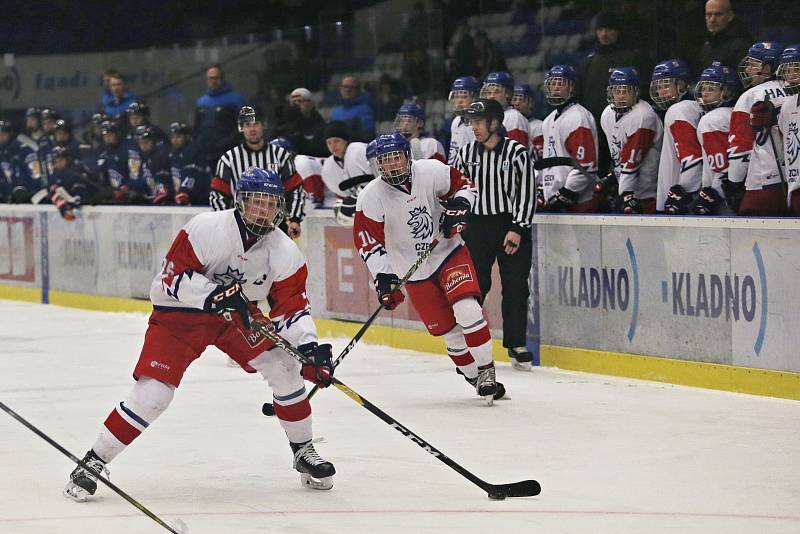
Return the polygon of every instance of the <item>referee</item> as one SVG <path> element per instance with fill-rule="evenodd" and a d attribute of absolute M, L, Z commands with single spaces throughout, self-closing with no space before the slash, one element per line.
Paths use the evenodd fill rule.
<path fill-rule="evenodd" d="M 502 136 L 503 110 L 498 102 L 488 99 L 477 99 L 465 112 L 476 140 L 459 149 L 454 166 L 474 181 L 478 195 L 464 239 L 473 259 L 483 297 L 487 295 L 491 287 L 491 273 L 494 262 L 498 261 L 502 286 L 503 343 L 516 369 L 530 370 L 533 355 L 526 349 L 529 288 L 528 284 L 532 260 L 531 227 L 534 213 L 535 199 L 534 173 L 528 149 L 516 141 Z"/>
<path fill-rule="evenodd" d="M 223 154 L 218 161 L 209 196 L 209 203 L 215 211 L 232 208 L 236 186 L 241 175 L 250 167 L 256 167 L 267 170 L 274 170 L 282 177 L 286 194 L 287 216 L 288 222 L 285 231 L 290 238 L 300 237 L 305 195 L 301 177 L 296 173 L 292 155 L 283 148 L 268 144 L 264 136 L 264 125 L 253 107 L 245 106 L 240 109 L 238 116 L 238 127 L 244 138 L 244 142 L 232 148 Z"/>

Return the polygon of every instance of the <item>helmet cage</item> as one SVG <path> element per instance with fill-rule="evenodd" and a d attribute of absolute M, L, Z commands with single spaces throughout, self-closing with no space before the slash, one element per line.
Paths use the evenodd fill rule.
<path fill-rule="evenodd" d="M 694 93 L 697 101 L 703 110 L 709 111 L 718 107 L 727 102 L 731 101 L 734 97 L 733 90 L 728 86 L 721 83 L 722 82 L 707 80 L 699 80 L 696 85 Z M 703 98 L 703 91 L 707 88 L 719 90 L 720 97 L 716 100 L 711 102 L 705 102 Z"/>
<path fill-rule="evenodd" d="M 237 191 L 235 206 L 241 217 L 246 228 L 255 235 L 264 236 L 273 230 L 283 221 L 285 214 L 285 200 L 283 196 L 257 191 Z"/>
<path fill-rule="evenodd" d="M 752 87 L 761 83 L 771 75 L 764 73 L 765 67 L 771 66 L 767 62 L 752 56 L 745 56 L 738 65 L 738 74 L 744 88 L 746 89 Z M 748 73 L 748 69 L 757 69 L 758 73 Z M 762 80 L 755 84 L 755 77 L 762 77 Z"/>
<path fill-rule="evenodd" d="M 625 113 L 631 110 L 634 105 L 638 102 L 639 92 L 639 88 L 631 85 L 609 85 L 607 88 L 607 102 L 614 111 L 618 113 Z M 628 88 L 631 96 L 631 103 L 627 105 L 619 105 L 614 102 L 614 95 L 618 90 L 618 88 Z"/>
<path fill-rule="evenodd" d="M 684 81 L 677 78 L 662 78 L 660 79 L 652 80 L 650 84 L 649 91 L 651 99 L 656 106 L 662 110 L 666 110 L 672 105 L 680 101 L 689 89 L 685 81 L 682 88 L 679 82 Z M 661 91 L 674 86 L 675 95 L 666 97 L 660 96 Z"/>
<path fill-rule="evenodd" d="M 574 95 L 575 85 L 573 81 L 565 77 L 559 76 L 548 76 L 543 83 L 543 90 L 545 94 L 545 99 L 548 104 L 552 106 L 560 106 L 568 102 Z M 569 96 L 554 95 L 550 89 L 563 87 L 568 84 L 569 86 Z"/>
<path fill-rule="evenodd" d="M 508 103 L 512 97 L 513 93 L 513 89 L 509 89 L 508 87 L 501 84 L 495 83 L 484 83 L 481 88 L 479 95 L 480 98 L 490 99 L 494 99 L 495 95 L 500 91 L 505 95 L 506 103 Z"/>
<path fill-rule="evenodd" d="M 383 153 L 379 153 L 376 158 L 377 167 L 381 177 L 385 182 L 391 185 L 400 185 L 407 181 L 411 175 L 411 161 L 410 152 L 403 150 L 393 150 Z M 404 157 L 406 163 L 401 163 Z"/>
<path fill-rule="evenodd" d="M 792 61 L 780 64 L 776 72 L 778 77 L 789 94 L 796 94 L 800 89 L 800 61 Z"/>
<path fill-rule="evenodd" d="M 406 114 L 397 114 L 394 123 L 394 130 L 406 137 L 419 134 L 424 125 L 424 121 L 412 115 Z M 416 131 L 414 131 L 414 125 L 416 125 Z"/>

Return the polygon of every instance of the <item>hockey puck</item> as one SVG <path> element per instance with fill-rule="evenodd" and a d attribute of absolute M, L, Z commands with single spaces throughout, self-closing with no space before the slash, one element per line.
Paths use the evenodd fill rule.
<path fill-rule="evenodd" d="M 504 500 L 506 499 L 506 495 L 499 493 L 489 493 L 488 495 L 489 499 L 494 500 Z"/>
<path fill-rule="evenodd" d="M 262 407 L 262 414 L 266 416 L 271 417 L 275 415 L 275 413 L 273 405 L 269 403 L 264 403 Z"/>

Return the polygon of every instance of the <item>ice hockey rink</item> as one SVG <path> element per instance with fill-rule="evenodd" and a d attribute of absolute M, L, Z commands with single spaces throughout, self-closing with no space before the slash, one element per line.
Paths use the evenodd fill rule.
<path fill-rule="evenodd" d="M 227 365 L 222 353 L 210 349 L 190 368 L 169 410 L 110 465 L 111 480 L 165 520 L 181 519 L 192 533 L 491 532 L 514 533 L 673 533 L 800 533 L 800 402 L 540 368 L 522 374 L 501 363 L 497 374 L 512 398 L 486 407 L 443 357 L 359 344 L 337 371 L 338 378 L 478 476 L 494 484 L 536 478 L 544 488 L 538 497 L 491 502 L 485 493 L 332 387 L 313 398 L 315 434 L 326 439 L 316 448 L 336 465 L 335 487 L 328 492 L 303 489 L 291 465 L 290 450 L 278 422 L 260 415 L 261 404 L 270 397 L 264 380 Z M 87 451 L 110 408 L 126 396 L 146 323 L 146 314 L 96 312 L 1 300 L 0 400 L 80 457 Z M 60 496 L 72 466 L 67 458 L 8 415 L 0 411 L 0 533 L 106 532 L 119 534 L 168 532 L 103 485 L 92 503 L 77 504 Z M 335 355 L 348 340 L 334 339 Z"/>

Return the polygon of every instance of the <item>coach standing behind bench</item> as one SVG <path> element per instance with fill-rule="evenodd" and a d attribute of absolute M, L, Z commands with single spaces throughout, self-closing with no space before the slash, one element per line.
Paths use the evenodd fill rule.
<path fill-rule="evenodd" d="M 499 265 L 502 288 L 503 346 L 507 348 L 515 368 L 530 370 L 532 355 L 526 348 L 526 334 L 529 290 L 528 283 L 532 259 L 531 227 L 534 213 L 535 199 L 534 171 L 527 148 L 514 140 L 503 137 L 502 124 L 505 112 L 497 101 L 486 99 L 479 99 L 471 104 L 466 113 L 476 140 L 462 147 L 457 154 L 454 166 L 473 181 L 478 191 L 478 199 L 473 209 L 468 229 L 463 236 L 473 260 L 484 299 L 491 287 L 491 270 L 496 258 Z"/>

